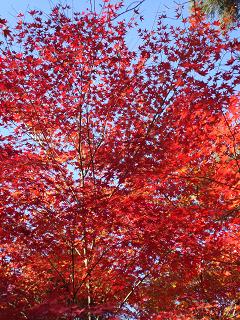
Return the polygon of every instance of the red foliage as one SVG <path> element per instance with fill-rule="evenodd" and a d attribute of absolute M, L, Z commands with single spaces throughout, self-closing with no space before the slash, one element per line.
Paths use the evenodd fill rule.
<path fill-rule="evenodd" d="M 1 319 L 15 320 L 30 319 L 120 319 L 122 315 L 131 319 L 227 319 L 231 316 L 239 316 L 240 301 L 239 282 L 239 174 L 240 170 L 239 113 L 239 42 L 216 24 L 210 25 L 199 11 L 176 27 L 167 24 L 164 17 L 160 18 L 155 31 L 139 30 L 140 44 L 136 51 L 131 51 L 126 44 L 126 36 L 129 30 L 136 27 L 135 22 L 120 20 L 119 11 L 122 4 L 113 5 L 107 0 L 100 14 L 90 13 L 74 14 L 71 20 L 60 6 L 54 8 L 48 17 L 37 11 L 30 11 L 31 22 L 24 22 L 21 16 L 15 28 L 10 31 L 5 20 L 0 20 L 4 39 L 0 59 L 1 75 L 0 142 L 1 224 L 0 315 Z"/>

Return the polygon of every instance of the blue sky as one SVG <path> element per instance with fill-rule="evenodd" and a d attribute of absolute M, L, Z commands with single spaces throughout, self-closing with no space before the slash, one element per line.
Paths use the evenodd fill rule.
<path fill-rule="evenodd" d="M 19 12 L 23 13 L 31 9 L 39 9 L 45 12 L 48 12 L 52 6 L 58 2 L 57 0 L 11 0 L 6 1 L 2 1 L 0 8 L 0 16 L 12 22 L 14 21 L 16 16 Z M 154 21 L 157 14 L 162 12 L 167 11 L 168 15 L 173 16 L 174 14 L 174 10 L 176 7 L 176 2 L 173 0 L 146 0 L 141 6 L 141 12 L 145 19 L 144 24 L 149 27 L 151 27 Z M 71 5 L 76 11 L 84 9 L 89 2 L 89 0 L 61 0 L 61 3 L 67 3 Z M 135 1 L 133 0 L 124 0 L 127 6 Z M 100 3 L 102 0 L 96 0 L 96 3 Z M 179 3 L 184 2 L 183 0 L 179 0 Z"/>

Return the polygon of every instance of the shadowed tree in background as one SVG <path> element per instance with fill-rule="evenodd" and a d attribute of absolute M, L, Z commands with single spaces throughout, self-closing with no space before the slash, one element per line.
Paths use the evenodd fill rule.
<path fill-rule="evenodd" d="M 0 158 L 1 167 L 0 176 L 1 189 L 0 244 L 1 263 L 0 274 L 0 320 L 129 319 L 225 319 L 239 316 L 239 170 L 239 80 L 239 42 L 229 37 L 228 32 L 216 22 L 211 26 L 199 10 L 186 20 L 177 15 L 179 26 L 171 26 L 164 16 L 160 17 L 154 31 L 140 30 L 135 20 L 122 18 L 123 2 L 113 4 L 105 0 L 100 13 L 95 12 L 75 13 L 68 17 L 66 9 L 57 5 L 48 15 L 38 11 L 30 11 L 29 23 L 20 15 L 16 26 L 10 30 L 5 19 L 0 21 L 3 36 L 0 59 L 1 72 L 0 115 L 1 119 Z M 139 47 L 131 51 L 126 44 L 126 37 L 132 28 L 138 29 Z"/>
<path fill-rule="evenodd" d="M 200 4 L 200 6 L 206 14 L 212 16 L 212 17 L 217 16 L 218 16 L 222 19 L 228 23 L 231 23 L 239 19 L 240 13 L 240 1 L 238 0 L 204 0 L 199 2 L 197 1 L 192 1 L 193 5 L 195 7 Z"/>

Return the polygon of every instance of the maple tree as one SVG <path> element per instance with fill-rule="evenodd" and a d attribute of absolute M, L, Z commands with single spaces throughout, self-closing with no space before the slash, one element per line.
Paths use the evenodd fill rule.
<path fill-rule="evenodd" d="M 209 24 L 199 9 L 186 20 L 178 14 L 179 26 L 170 25 L 164 15 L 160 17 L 154 31 L 138 30 L 140 44 L 136 50 L 129 50 L 126 39 L 129 30 L 138 26 L 136 20 L 123 18 L 123 2 L 113 4 L 105 0 L 100 13 L 90 11 L 75 13 L 69 18 L 63 6 L 56 6 L 48 16 L 37 10 L 29 11 L 31 18 L 27 23 L 20 14 L 16 27 L 10 29 L 4 19 L 0 21 L 3 37 L 0 60 L 1 72 L 0 146 L 1 220 L 0 315 L 1 320 L 42 319 L 225 319 L 240 318 L 239 265 L 239 191 L 240 155 L 239 134 L 239 41 L 233 37 L 217 22 Z"/>

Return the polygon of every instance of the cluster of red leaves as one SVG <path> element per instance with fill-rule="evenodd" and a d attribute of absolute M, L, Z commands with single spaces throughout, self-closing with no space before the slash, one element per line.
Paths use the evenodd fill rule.
<path fill-rule="evenodd" d="M 101 13 L 77 13 L 70 19 L 60 6 L 54 8 L 47 18 L 39 11 L 31 11 L 31 22 L 25 22 L 20 18 L 15 28 L 7 32 L 6 21 L 1 19 L 4 37 L 0 59 L 1 74 L 0 113 L 1 134 L 0 141 L 1 184 L 0 247 L 1 260 L 0 277 L 0 319 L 5 320 L 40 319 L 120 319 L 122 315 L 132 319 L 226 319 L 230 316 L 239 314 L 240 297 L 239 286 L 239 173 L 240 169 L 239 98 L 237 87 L 240 81 L 239 70 L 239 42 L 229 37 L 228 32 L 215 25 L 209 25 L 202 14 L 197 12 L 179 26 L 167 26 L 164 17 L 160 18 L 154 31 L 138 30 L 141 44 L 136 51 L 131 51 L 126 44 L 127 31 L 136 25 L 117 18 L 122 4 L 113 5 L 105 1 Z"/>

